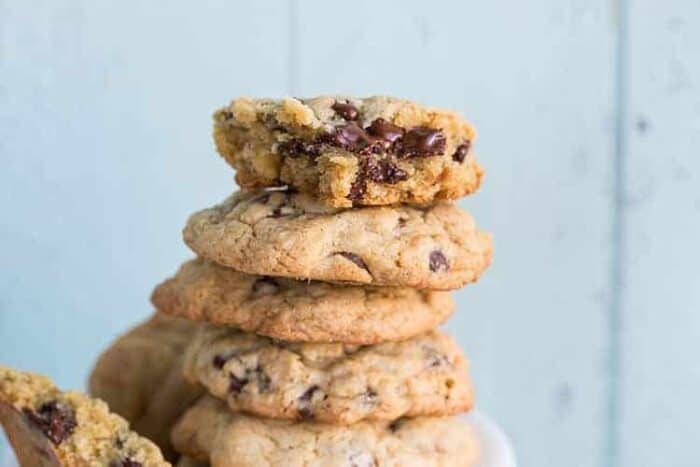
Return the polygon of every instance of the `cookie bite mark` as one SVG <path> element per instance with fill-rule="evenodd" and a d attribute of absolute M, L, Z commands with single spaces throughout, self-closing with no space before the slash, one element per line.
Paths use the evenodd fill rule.
<path fill-rule="evenodd" d="M 68 406 L 56 400 L 52 400 L 44 403 L 35 410 L 27 408 L 23 409 L 24 413 L 31 422 L 44 433 L 44 434 L 54 445 L 58 445 L 71 436 L 77 426 L 76 416 L 73 410 Z"/>
<path fill-rule="evenodd" d="M 228 389 L 231 394 L 235 395 L 240 394 L 245 386 L 249 383 L 249 379 L 247 377 L 239 378 L 235 374 L 231 373 L 229 375 L 229 384 Z"/>
<path fill-rule="evenodd" d="M 363 98 L 347 98 L 333 95 L 301 100 L 239 99 L 215 114 L 215 140 L 218 151 L 236 171 L 236 179 L 241 186 L 251 188 L 285 184 L 316 197 L 325 205 L 336 208 L 403 204 L 424 205 L 443 200 L 453 200 L 476 191 L 479 187 L 482 170 L 474 159 L 467 157 L 476 135 L 474 128 L 455 112 L 427 107 L 405 100 L 382 96 Z M 355 171 L 369 155 L 376 161 L 391 161 L 380 170 L 395 174 L 388 176 L 352 178 L 351 168 Z M 376 184 L 367 189 L 366 183 Z"/>

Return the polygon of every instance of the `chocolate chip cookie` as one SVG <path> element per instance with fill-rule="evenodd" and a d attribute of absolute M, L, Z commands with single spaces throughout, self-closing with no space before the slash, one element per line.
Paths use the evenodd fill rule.
<path fill-rule="evenodd" d="M 21 465 L 42 467 L 81 466 L 138 467 L 162 467 L 171 466 L 163 458 L 156 445 L 130 430 L 127 422 L 119 416 L 111 413 L 105 403 L 73 391 L 61 392 L 45 377 L 0 366 L 0 419 Z"/>
<path fill-rule="evenodd" d="M 360 422 L 349 427 L 308 422 L 297 422 L 263 419 L 227 410 L 223 403 L 206 395 L 186 413 L 173 430 L 173 443 L 179 451 L 191 457 L 209 461 L 213 467 L 237 467 L 280 466 L 293 467 L 326 466 L 386 467 L 391 466 L 414 467 L 466 467 L 474 465 L 478 457 L 478 446 L 469 426 L 454 417 L 436 418 L 425 417 L 377 422 Z"/>
<path fill-rule="evenodd" d="M 193 340 L 198 324 L 187 320 L 157 313 L 146 322 L 134 328 L 116 340 L 99 358 L 90 376 L 89 387 L 91 395 L 105 400 L 112 410 L 128 420 L 134 430 L 156 442 L 168 459 L 175 460 L 175 454 L 169 440 L 170 431 L 176 420 L 192 402 L 201 395 L 202 389 L 185 381 L 182 375 L 182 362 L 185 347 Z"/>
<path fill-rule="evenodd" d="M 318 198 L 329 206 L 342 207 L 404 203 L 425 204 L 441 200 L 451 200 L 476 191 L 484 173 L 471 154 L 476 130 L 455 112 L 425 107 L 409 101 L 383 96 L 364 98 L 337 96 L 322 96 L 309 99 L 288 98 L 280 100 L 240 98 L 214 114 L 214 138 L 219 152 L 236 171 L 236 180 L 243 188 L 252 188 L 287 185 Z"/>
<path fill-rule="evenodd" d="M 243 411 L 265 417 L 298 420 L 311 420 L 340 424 L 350 424 L 362 420 L 391 420 L 403 416 L 456 414 L 471 408 L 474 397 L 466 360 L 456 343 L 440 331 L 431 331 L 405 341 L 364 346 L 337 344 L 288 343 L 241 332 L 231 328 L 204 325 L 187 351 L 184 367 L 185 376 L 189 381 L 203 385 L 211 394 L 227 402 L 232 410 Z"/>
<path fill-rule="evenodd" d="M 453 313 L 454 303 L 449 293 L 399 288 L 336 285 L 317 281 L 298 281 L 290 279 L 248 275 L 203 259 L 195 259 L 183 264 L 175 276 L 159 285 L 152 294 L 152 303 L 164 313 L 222 325 L 231 325 L 244 331 L 288 341 L 323 342 L 339 342 L 362 345 L 405 339 L 435 328 Z"/>
<path fill-rule="evenodd" d="M 350 209 L 336 209 L 323 206 L 307 195 L 285 191 L 237 192 L 221 204 L 192 215 L 184 230 L 184 240 L 198 255 L 245 273 L 327 281 L 440 290 L 454 289 L 477 280 L 491 261 L 492 247 L 490 236 L 477 228 L 471 216 L 452 204 L 444 202 L 422 209 L 411 207 L 369 207 Z"/>

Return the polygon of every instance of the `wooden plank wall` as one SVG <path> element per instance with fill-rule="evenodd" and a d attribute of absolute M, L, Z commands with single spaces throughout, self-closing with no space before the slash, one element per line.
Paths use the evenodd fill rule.
<path fill-rule="evenodd" d="M 231 173 L 212 151 L 209 112 L 235 95 L 393 94 L 463 111 L 479 128 L 478 154 L 488 173 L 483 192 L 462 202 L 496 238 L 495 264 L 479 284 L 458 292 L 460 309 L 448 326 L 469 354 L 479 393 L 479 408 L 496 418 L 512 437 L 522 466 L 587 466 L 616 467 L 696 465 L 694 420 L 700 388 L 698 295 L 700 276 L 695 269 L 700 233 L 697 142 L 700 138 L 699 55 L 700 3 L 690 0 L 619 0 L 369 1 L 341 2 L 291 0 L 172 2 L 0 0 L 0 353 L 0 362 L 48 373 L 65 386 L 81 387 L 97 352 L 126 327 L 149 314 L 150 288 L 191 255 L 180 242 L 180 228 L 189 213 L 224 197 L 231 188 Z"/>

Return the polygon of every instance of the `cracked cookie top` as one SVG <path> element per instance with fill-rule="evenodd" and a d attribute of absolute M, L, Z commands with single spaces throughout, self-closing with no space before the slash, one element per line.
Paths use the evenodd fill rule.
<path fill-rule="evenodd" d="M 455 289 L 476 280 L 490 263 L 492 252 L 491 237 L 477 228 L 471 216 L 452 204 L 444 202 L 425 208 L 403 206 L 342 209 L 328 208 L 307 195 L 290 191 L 264 190 L 236 193 L 220 204 L 191 215 L 182 235 L 187 245 L 199 255 L 225 266 L 250 274 L 348 283 L 441 290 Z"/>

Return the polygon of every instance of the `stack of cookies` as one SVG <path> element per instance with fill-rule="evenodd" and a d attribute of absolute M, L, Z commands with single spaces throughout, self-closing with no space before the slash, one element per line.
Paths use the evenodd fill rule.
<path fill-rule="evenodd" d="M 156 379 L 189 385 L 192 390 L 167 390 L 165 400 L 179 399 L 152 435 L 168 451 L 162 432 L 171 431 L 172 446 L 182 456 L 215 466 L 386 466 L 470 466 L 478 453 L 469 428 L 455 416 L 472 408 L 474 395 L 465 357 L 456 342 L 436 328 L 451 316 L 455 305 L 448 291 L 476 281 L 491 261 L 491 237 L 477 228 L 471 216 L 451 202 L 478 189 L 483 174 L 470 150 L 476 133 L 459 115 L 388 97 L 357 98 L 336 96 L 307 99 L 260 100 L 238 99 L 216 113 L 214 136 L 219 153 L 236 169 L 236 180 L 243 189 L 217 205 L 192 215 L 184 230 L 184 241 L 198 255 L 154 291 L 152 300 L 159 313 L 144 327 L 158 330 L 149 341 L 140 340 L 142 352 L 161 355 L 164 347 L 156 342 L 169 327 L 185 339 L 168 338 L 167 363 Z M 135 348 L 137 340 L 132 334 L 119 352 L 103 354 L 91 381 L 92 391 L 115 406 L 114 373 L 118 361 L 126 368 L 123 347 Z M 149 402 L 127 402 L 143 417 L 159 391 L 164 392 L 152 375 L 145 384 L 121 375 Z"/>

